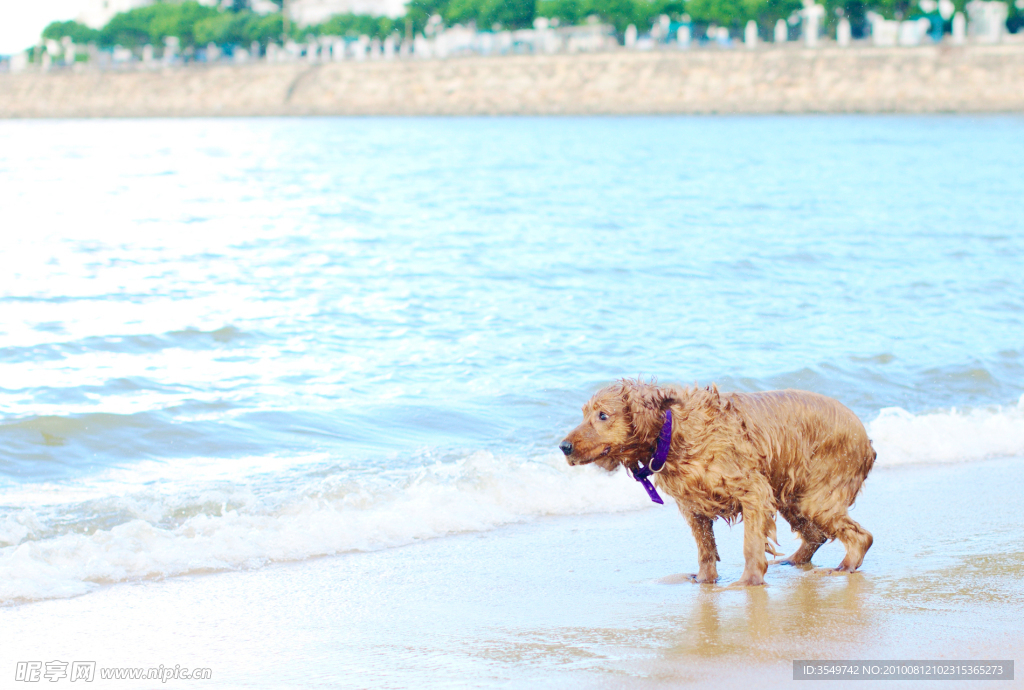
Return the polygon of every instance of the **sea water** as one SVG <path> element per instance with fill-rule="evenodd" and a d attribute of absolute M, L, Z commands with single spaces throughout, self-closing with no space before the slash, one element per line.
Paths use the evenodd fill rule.
<path fill-rule="evenodd" d="M 625 475 L 567 466 L 555 446 L 579 420 L 579 407 L 600 386 L 624 375 L 750 391 L 797 387 L 837 397 L 863 419 L 879 454 L 878 467 L 954 463 L 1024 455 L 1024 174 L 1024 120 L 1018 117 L 838 117 L 510 119 L 266 119 L 1 122 L 0 148 L 0 604 L 77 595 L 113 583 L 242 569 L 355 551 L 377 550 L 556 515 L 638 510 L 651 504 Z"/>

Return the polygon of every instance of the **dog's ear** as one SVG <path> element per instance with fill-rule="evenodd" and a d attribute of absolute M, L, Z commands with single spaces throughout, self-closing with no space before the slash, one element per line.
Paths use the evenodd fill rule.
<path fill-rule="evenodd" d="M 621 383 L 625 405 L 630 415 L 633 434 L 641 444 L 653 443 L 659 433 L 664 422 L 664 411 L 671 404 L 676 401 L 674 395 L 668 390 L 657 386 L 655 381 L 648 383 L 639 379 L 635 380 L 623 379 Z"/>

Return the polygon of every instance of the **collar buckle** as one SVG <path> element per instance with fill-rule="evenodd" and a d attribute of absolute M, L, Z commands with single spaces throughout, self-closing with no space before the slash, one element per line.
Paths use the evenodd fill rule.
<path fill-rule="evenodd" d="M 630 473 L 636 481 L 640 482 L 653 502 L 664 505 L 664 502 L 649 479 L 651 475 L 662 471 L 666 462 L 671 442 L 672 428 L 672 410 L 667 408 L 664 423 L 657 440 L 656 447 L 653 457 L 645 465 L 638 462 L 638 468 Z"/>

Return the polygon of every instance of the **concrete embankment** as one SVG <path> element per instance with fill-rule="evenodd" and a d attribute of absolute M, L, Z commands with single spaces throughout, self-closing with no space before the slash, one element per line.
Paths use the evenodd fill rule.
<path fill-rule="evenodd" d="M 543 56 L 474 57 L 443 60 L 226 65 L 148 70 L 0 74 L 0 117 L 133 117 L 176 116 L 576 114 L 879 112 L 1024 112 L 1024 44 L 988 46 L 897 48 L 783 48 L 605 53 Z"/>

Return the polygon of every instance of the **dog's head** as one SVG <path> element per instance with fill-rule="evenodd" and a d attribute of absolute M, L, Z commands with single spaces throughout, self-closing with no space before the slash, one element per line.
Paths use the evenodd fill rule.
<path fill-rule="evenodd" d="M 664 421 L 664 409 L 675 400 L 670 391 L 640 380 L 623 379 L 597 392 L 583 407 L 583 422 L 567 435 L 559 446 L 571 466 L 595 463 L 606 470 L 614 471 L 621 463 L 635 469 L 636 460 L 647 457 Z"/>

